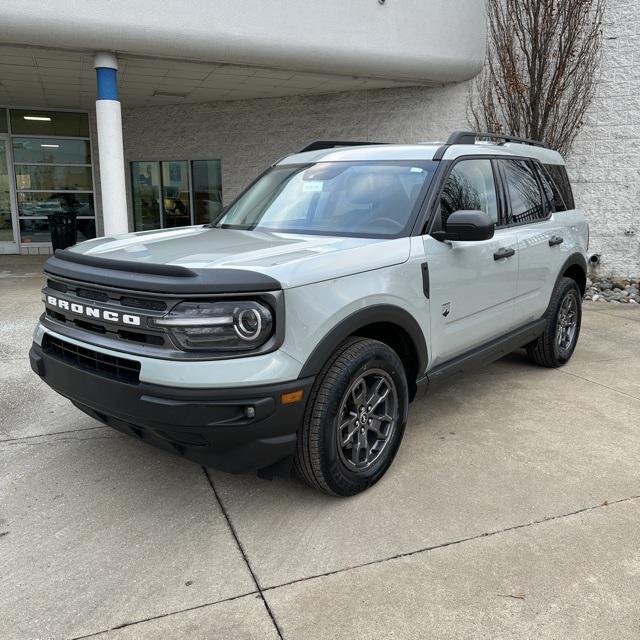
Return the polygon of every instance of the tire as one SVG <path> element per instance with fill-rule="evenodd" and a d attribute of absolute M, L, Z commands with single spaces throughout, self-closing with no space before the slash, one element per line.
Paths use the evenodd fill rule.
<path fill-rule="evenodd" d="M 385 344 L 371 339 L 351 338 L 340 346 L 324 366 L 312 387 L 303 423 L 299 429 L 294 466 L 299 477 L 310 486 L 332 495 L 351 496 L 363 491 L 379 480 L 391 465 L 403 436 L 408 414 L 408 387 L 404 368 L 397 354 Z"/>
<path fill-rule="evenodd" d="M 528 356 L 537 365 L 546 367 L 555 368 L 562 366 L 568 362 L 574 352 L 580 332 L 582 313 L 582 298 L 580 290 L 576 282 L 572 278 L 562 277 L 557 284 L 553 292 L 546 318 L 545 330 L 541 336 L 526 347 Z M 572 328 L 569 336 L 565 331 L 571 328 L 566 325 L 569 321 L 567 317 L 573 315 Z M 568 313 L 569 308 L 574 310 Z M 561 331 L 563 338 L 559 337 Z"/>

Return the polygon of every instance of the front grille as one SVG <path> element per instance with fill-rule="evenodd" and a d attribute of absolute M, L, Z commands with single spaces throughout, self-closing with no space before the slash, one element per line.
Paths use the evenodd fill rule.
<path fill-rule="evenodd" d="M 143 344 L 161 349 L 172 348 L 172 344 L 168 337 L 167 330 L 153 325 L 151 319 L 163 316 L 175 300 L 151 295 L 137 295 L 133 292 L 109 287 L 95 287 L 88 283 L 78 283 L 66 280 L 61 282 L 51 276 L 44 291 L 45 297 L 48 293 L 55 297 L 58 291 L 66 294 L 65 299 L 82 307 L 100 307 L 105 304 L 106 308 L 120 314 L 127 314 L 141 316 L 141 323 L 136 326 L 124 326 L 118 322 L 105 322 L 103 318 L 93 316 L 89 317 L 73 312 L 73 309 L 46 306 L 45 312 L 48 318 L 64 325 L 103 336 L 107 338 L 130 343 Z"/>
<path fill-rule="evenodd" d="M 106 326 L 97 324 L 77 318 L 68 318 L 63 314 L 48 308 L 45 311 L 47 316 L 61 323 L 73 326 L 83 330 L 102 335 L 110 334 L 124 340 L 140 343 L 161 346 L 165 346 L 165 339 L 162 335 L 125 330 L 121 328 L 117 328 L 109 327 L 113 331 L 108 332 Z"/>
<path fill-rule="evenodd" d="M 139 383 L 140 363 L 136 361 L 106 354 L 71 343 L 45 333 L 42 344 L 42 348 L 45 353 L 81 369 L 114 379 L 133 384 Z"/>

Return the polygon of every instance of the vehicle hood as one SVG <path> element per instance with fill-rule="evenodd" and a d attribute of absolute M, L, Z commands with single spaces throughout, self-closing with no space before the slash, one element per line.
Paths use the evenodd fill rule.
<path fill-rule="evenodd" d="M 210 228 L 198 226 L 135 233 L 112 237 L 97 238 L 74 246 L 69 251 L 106 259 L 134 261 L 138 263 L 167 264 L 197 269 L 235 268 L 263 273 L 278 280 L 284 289 L 399 264 L 407 260 L 410 252 L 410 239 L 404 238 L 387 240 L 379 239 L 306 235 Z"/>

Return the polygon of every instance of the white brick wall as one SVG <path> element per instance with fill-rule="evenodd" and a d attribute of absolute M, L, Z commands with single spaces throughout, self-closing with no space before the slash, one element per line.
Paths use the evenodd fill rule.
<path fill-rule="evenodd" d="M 142 108 L 124 111 L 125 160 L 222 159 L 224 199 L 227 203 L 252 179 L 274 161 L 316 139 L 343 139 L 408 142 L 444 139 L 454 129 L 468 128 L 466 109 L 468 87 L 467 83 L 436 88 L 416 87 L 286 98 Z M 586 210 L 591 224 L 591 252 L 602 255 L 601 272 L 627 276 L 640 276 L 640 39 L 640 0 L 610 0 L 606 20 L 602 75 L 597 94 L 568 162 L 578 205 Z"/>
<path fill-rule="evenodd" d="M 576 140 L 568 161 L 578 204 L 586 210 L 590 221 L 591 235 L 590 252 L 602 254 L 600 271 L 604 274 L 640 276 L 640 18 L 640 2 L 636 0 L 608 0 L 604 29 L 603 55 L 600 81 L 595 99 L 586 117 L 584 127 Z"/>

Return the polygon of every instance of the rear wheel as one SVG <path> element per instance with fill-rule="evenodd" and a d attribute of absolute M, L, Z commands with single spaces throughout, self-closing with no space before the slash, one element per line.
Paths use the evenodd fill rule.
<path fill-rule="evenodd" d="M 582 311 L 581 304 L 581 292 L 576 282 L 572 278 L 562 277 L 553 292 L 544 332 L 538 339 L 527 346 L 527 354 L 532 361 L 540 366 L 551 367 L 560 367 L 569 361 L 575 349 L 580 331 Z"/>
<path fill-rule="evenodd" d="M 408 400 L 408 388 L 403 365 L 394 350 L 382 343 L 371 339 L 351 338 L 340 347 L 320 373 L 312 390 L 304 421 L 299 431 L 295 464 L 298 475 L 310 486 L 334 495 L 349 496 L 363 491 L 382 477 L 394 458 L 402 438 L 407 418 Z"/>

